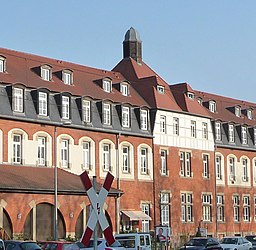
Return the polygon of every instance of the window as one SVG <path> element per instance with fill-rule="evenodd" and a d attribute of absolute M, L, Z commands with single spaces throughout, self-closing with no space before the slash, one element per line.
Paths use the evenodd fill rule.
<path fill-rule="evenodd" d="M 247 144 L 247 128 L 244 126 L 242 126 L 241 129 L 242 140 L 242 144 Z"/>
<path fill-rule="evenodd" d="M 215 132 L 216 140 L 219 141 L 221 140 L 221 126 L 219 125 L 222 125 L 218 122 L 216 122 L 215 125 Z"/>
<path fill-rule="evenodd" d="M 18 112 L 22 112 L 24 111 L 23 106 L 24 100 L 23 93 L 23 89 L 19 88 L 13 88 L 13 101 L 12 103 L 13 107 L 13 111 Z"/>
<path fill-rule="evenodd" d="M 167 175 L 167 151 L 165 150 L 161 150 L 161 175 Z"/>
<path fill-rule="evenodd" d="M 247 110 L 247 115 L 248 119 L 252 120 L 253 116 L 252 118 L 252 110 L 250 109 Z"/>
<path fill-rule="evenodd" d="M 68 70 L 64 70 L 62 73 L 62 79 L 64 83 L 64 84 L 71 85 L 72 85 L 73 81 L 73 76 L 72 72 Z"/>
<path fill-rule="evenodd" d="M 205 154 L 203 154 L 203 177 L 205 178 L 209 178 L 209 156 Z"/>
<path fill-rule="evenodd" d="M 175 117 L 173 119 L 173 134 L 175 135 L 179 135 L 179 118 Z"/>
<path fill-rule="evenodd" d="M 233 157 L 229 157 L 229 169 L 230 177 L 230 181 L 234 182 L 236 179 L 236 175 L 235 162 L 235 158 Z"/>
<path fill-rule="evenodd" d="M 111 155 L 110 151 L 111 149 L 110 144 L 103 144 L 103 171 L 111 171 Z"/>
<path fill-rule="evenodd" d="M 254 159 L 253 162 L 253 171 L 254 181 L 256 184 L 256 159 Z"/>
<path fill-rule="evenodd" d="M 256 196 L 254 196 L 254 220 L 256 220 Z"/>
<path fill-rule="evenodd" d="M 83 168 L 87 170 L 91 170 L 92 169 L 91 166 L 92 168 L 91 163 L 91 156 L 90 158 L 91 151 L 91 147 L 90 142 L 86 141 L 84 141 L 82 145 L 83 147 Z"/>
<path fill-rule="evenodd" d="M 188 98 L 193 100 L 194 98 L 194 93 L 188 92 L 187 93 Z"/>
<path fill-rule="evenodd" d="M 254 144 L 256 147 L 256 128 L 253 129 L 254 135 Z"/>
<path fill-rule="evenodd" d="M 129 95 L 129 88 L 128 84 L 121 84 L 120 89 L 120 93 L 121 91 L 122 95 L 127 96 Z"/>
<path fill-rule="evenodd" d="M 142 220 L 142 232 L 149 232 L 150 228 L 150 225 L 149 220 Z M 150 216 L 150 204 L 146 203 L 143 203 L 142 206 L 142 212 L 149 216 Z"/>
<path fill-rule="evenodd" d="M 166 116 L 162 115 L 160 115 L 160 133 L 161 133 L 165 134 L 166 132 Z"/>
<path fill-rule="evenodd" d="M 229 142 L 231 143 L 235 142 L 234 126 L 233 124 L 229 124 L 228 126 L 229 138 Z"/>
<path fill-rule="evenodd" d="M 222 180 L 222 167 L 221 160 L 221 156 L 216 156 L 215 162 L 216 166 L 216 177 L 218 180 Z"/>
<path fill-rule="evenodd" d="M 110 93 L 112 90 L 112 82 L 109 80 L 103 80 L 103 90 L 106 92 Z"/>
<path fill-rule="evenodd" d="M 248 174 L 248 160 L 245 158 L 243 158 L 242 161 L 242 170 L 243 176 L 242 174 L 242 179 L 244 182 L 248 182 L 249 179 Z"/>
<path fill-rule="evenodd" d="M 168 226 L 169 226 L 170 220 L 170 194 L 168 193 L 161 192 L 160 195 L 160 203 L 161 221 L 161 225 Z"/>
<path fill-rule="evenodd" d="M 131 169 L 130 171 L 130 151 L 129 146 L 123 146 L 122 149 L 122 169 L 124 173 L 130 173 Z"/>
<path fill-rule="evenodd" d="M 163 94 L 164 94 L 164 89 L 165 91 L 164 86 L 159 86 L 158 84 L 157 89 L 158 93 Z"/>
<path fill-rule="evenodd" d="M 202 128 L 203 136 L 202 134 L 203 139 L 208 139 L 208 124 L 204 122 L 202 124 Z"/>
<path fill-rule="evenodd" d="M 128 107 L 122 107 L 122 126 L 127 128 L 130 127 L 130 108 Z"/>
<path fill-rule="evenodd" d="M 180 175 L 183 177 L 190 177 L 192 176 L 191 169 L 191 153 L 187 152 L 180 152 Z"/>
<path fill-rule="evenodd" d="M 0 56 L 0 72 L 5 72 L 5 65 L 6 59 L 4 57 Z"/>
<path fill-rule="evenodd" d="M 244 221 L 249 222 L 250 220 L 250 196 L 246 196 L 248 195 L 244 196 L 243 197 L 243 219 Z"/>
<path fill-rule="evenodd" d="M 39 102 L 38 106 L 39 105 L 38 109 L 39 115 L 43 116 L 47 116 L 48 112 L 47 111 L 48 100 L 47 99 L 47 93 L 41 92 L 39 92 Z"/>
<path fill-rule="evenodd" d="M 103 124 L 106 125 L 111 125 L 111 105 L 106 103 L 104 103 L 103 106 Z"/>
<path fill-rule="evenodd" d="M 90 123 L 91 121 L 91 102 L 87 100 L 83 100 L 82 103 L 83 117 L 83 121 L 86 123 Z"/>
<path fill-rule="evenodd" d="M 211 195 L 207 194 L 203 194 L 202 197 L 203 214 L 203 221 L 211 221 L 212 219 L 212 206 Z"/>
<path fill-rule="evenodd" d="M 51 67 L 47 65 L 43 65 L 45 66 L 41 66 L 41 78 L 46 81 L 50 81 L 51 79 Z"/>
<path fill-rule="evenodd" d="M 69 166 L 69 140 L 65 139 L 64 138 L 61 142 L 61 166 L 64 168 L 68 168 Z"/>
<path fill-rule="evenodd" d="M 13 163 L 16 164 L 22 164 L 22 136 L 18 134 L 15 134 L 13 137 Z"/>
<path fill-rule="evenodd" d="M 217 112 L 216 111 L 216 102 L 214 101 L 210 101 L 209 104 L 209 111 L 213 113 Z"/>
<path fill-rule="evenodd" d="M 203 101 L 202 98 L 199 97 L 197 100 L 200 105 L 202 105 Z"/>
<path fill-rule="evenodd" d="M 148 163 L 148 152 L 147 148 L 141 148 L 140 153 L 140 165 L 141 163 L 140 169 L 142 174 L 149 174 Z"/>
<path fill-rule="evenodd" d="M 147 110 L 141 110 L 140 114 L 141 124 L 141 129 L 143 130 L 147 130 L 148 128 L 148 114 Z"/>
<path fill-rule="evenodd" d="M 44 137 L 38 137 L 38 165 L 41 166 L 45 166 L 46 164 L 46 138 Z"/>
<path fill-rule="evenodd" d="M 233 202 L 234 220 L 235 222 L 239 222 L 239 213 L 240 207 L 239 196 L 237 195 L 233 195 Z"/>
<path fill-rule="evenodd" d="M 217 202 L 217 221 L 220 222 L 224 222 L 224 199 L 223 195 L 217 195 L 216 199 L 217 198 L 216 204 Z"/>
<path fill-rule="evenodd" d="M 70 101 L 69 97 L 65 96 L 62 96 L 62 118 L 65 119 L 69 119 L 70 117 Z"/>
<path fill-rule="evenodd" d="M 236 106 L 235 109 L 235 115 L 238 117 L 242 116 L 241 115 L 241 108 L 238 106 Z"/>
<path fill-rule="evenodd" d="M 192 222 L 193 218 L 193 209 L 192 194 L 190 193 L 182 193 L 181 196 L 181 212 L 182 222 Z"/>
<path fill-rule="evenodd" d="M 191 121 L 191 137 L 196 138 L 196 121 Z"/>

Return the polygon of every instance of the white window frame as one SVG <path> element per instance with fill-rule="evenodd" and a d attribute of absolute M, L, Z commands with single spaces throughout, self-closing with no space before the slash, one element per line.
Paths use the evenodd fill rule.
<path fill-rule="evenodd" d="M 123 96 L 128 96 L 129 94 L 129 88 L 128 84 L 126 84 L 122 83 L 120 87 L 120 92 L 121 92 Z"/>
<path fill-rule="evenodd" d="M 254 144 L 256 147 L 256 128 L 253 128 L 254 132 Z"/>
<path fill-rule="evenodd" d="M 72 85 L 73 83 L 73 75 L 71 71 L 65 70 L 63 71 L 62 72 L 62 79 L 64 84 L 68 85 Z"/>
<path fill-rule="evenodd" d="M 13 110 L 14 112 L 18 112 L 20 113 L 24 112 L 24 89 L 20 88 L 18 88 L 14 87 L 13 90 Z"/>
<path fill-rule="evenodd" d="M 67 139 L 62 139 L 61 142 L 61 167 L 66 168 L 70 167 L 69 166 L 69 140 Z"/>
<path fill-rule="evenodd" d="M 192 120 L 191 121 L 191 136 L 192 138 L 196 138 L 196 121 Z"/>
<path fill-rule="evenodd" d="M 250 109 L 247 110 L 247 115 L 248 119 L 252 120 L 253 116 L 252 118 L 252 110 Z"/>
<path fill-rule="evenodd" d="M 193 220 L 193 197 L 192 193 L 181 193 L 181 221 L 184 222 L 192 222 Z"/>
<path fill-rule="evenodd" d="M 62 118 L 65 119 L 70 119 L 70 97 L 66 96 L 62 96 Z"/>
<path fill-rule="evenodd" d="M 129 128 L 130 126 L 130 108 L 125 106 L 123 106 L 122 109 L 122 127 Z"/>
<path fill-rule="evenodd" d="M 37 140 L 38 142 L 38 165 L 41 166 L 46 166 L 46 151 L 47 153 L 46 148 L 46 138 L 42 136 L 40 136 L 40 138 L 39 136 Z"/>
<path fill-rule="evenodd" d="M 221 140 L 221 123 L 220 122 L 216 122 L 215 125 L 215 132 L 216 140 L 219 141 Z"/>
<path fill-rule="evenodd" d="M 203 215 L 203 221 L 208 222 L 212 221 L 212 204 L 211 195 L 209 194 L 204 194 L 202 195 L 202 199 Z"/>
<path fill-rule="evenodd" d="M 237 106 L 235 108 L 235 115 L 238 117 L 242 116 L 241 115 L 241 107 Z"/>
<path fill-rule="evenodd" d="M 179 118 L 175 117 L 173 117 L 173 134 L 178 136 L 179 134 Z"/>
<path fill-rule="evenodd" d="M 249 168 L 248 163 L 248 159 L 246 158 L 242 158 L 242 174 L 243 172 L 242 176 L 242 180 L 245 182 L 248 182 L 249 178 L 248 174 Z"/>
<path fill-rule="evenodd" d="M 5 71 L 6 59 L 4 57 L 0 56 L 0 73 L 4 73 Z"/>
<path fill-rule="evenodd" d="M 125 173 L 129 173 L 131 172 L 130 165 L 131 164 L 130 153 L 131 150 L 129 146 L 125 145 L 123 145 L 121 151 L 122 149 L 122 171 Z"/>
<path fill-rule="evenodd" d="M 209 101 L 209 111 L 213 113 L 217 112 L 216 111 L 216 102 L 214 101 Z"/>
<path fill-rule="evenodd" d="M 160 205 L 161 221 L 161 225 L 165 226 L 169 226 L 170 222 L 170 194 L 167 192 L 161 192 L 160 195 Z"/>
<path fill-rule="evenodd" d="M 207 141 L 208 137 L 208 124 L 205 122 L 202 123 L 202 128 L 203 136 L 202 134 L 203 139 L 206 139 Z"/>
<path fill-rule="evenodd" d="M 243 126 L 241 128 L 242 144 L 245 145 L 248 143 L 247 138 L 247 127 Z"/>
<path fill-rule="evenodd" d="M 222 180 L 222 159 L 220 155 L 218 155 L 215 157 L 216 171 L 216 177 L 218 180 Z"/>
<path fill-rule="evenodd" d="M 256 195 L 255 194 L 253 199 L 254 201 L 254 221 L 256 221 Z"/>
<path fill-rule="evenodd" d="M 160 115 L 160 133 L 165 134 L 166 134 L 166 116 L 164 115 Z"/>
<path fill-rule="evenodd" d="M 149 174 L 149 165 L 148 165 L 149 163 L 148 148 L 144 147 L 141 147 L 140 150 L 140 170 L 141 174 Z"/>
<path fill-rule="evenodd" d="M 149 232 L 150 228 L 150 221 L 148 220 L 142 220 L 142 232 Z M 149 216 L 150 216 L 150 204 L 148 203 L 143 203 L 142 206 L 142 212 Z"/>
<path fill-rule="evenodd" d="M 203 176 L 204 178 L 208 178 L 210 177 L 209 168 L 209 155 L 205 154 L 203 154 Z"/>
<path fill-rule="evenodd" d="M 38 106 L 39 104 L 38 109 L 38 114 L 41 116 L 47 116 L 48 114 L 48 97 L 47 93 L 43 92 L 39 92 L 38 97 L 38 103 L 39 101 Z"/>
<path fill-rule="evenodd" d="M 162 150 L 160 151 L 161 167 L 161 175 L 167 175 L 167 152 L 166 150 Z"/>
<path fill-rule="evenodd" d="M 111 80 L 108 80 L 104 79 L 103 82 L 103 90 L 108 93 L 110 93 L 112 90 L 112 84 Z"/>
<path fill-rule="evenodd" d="M 158 93 L 163 94 L 164 94 L 165 90 L 164 86 L 162 86 L 158 85 L 157 88 Z"/>
<path fill-rule="evenodd" d="M 235 162 L 236 162 L 234 157 L 229 157 L 228 159 L 229 171 L 230 179 L 233 181 L 237 180 L 236 179 L 236 166 Z"/>
<path fill-rule="evenodd" d="M 143 109 L 141 109 L 140 114 L 141 130 L 147 130 L 148 128 L 148 111 Z"/>
<path fill-rule="evenodd" d="M 42 67 L 41 65 L 41 78 L 46 81 L 51 81 L 52 78 L 51 73 L 51 67 L 47 65 L 43 65 Z"/>
<path fill-rule="evenodd" d="M 234 125 L 233 124 L 229 124 L 228 126 L 229 140 L 230 143 L 234 143 L 235 141 L 235 134 Z"/>
<path fill-rule="evenodd" d="M 91 101 L 83 99 L 82 102 L 83 117 L 83 121 L 86 123 L 90 123 L 91 121 Z"/>
<path fill-rule="evenodd" d="M 233 217 L 234 215 L 234 220 L 235 222 L 239 222 L 240 220 L 239 215 L 240 211 L 239 213 L 240 207 L 240 200 L 238 195 L 233 195 L 233 209 L 234 213 Z"/>
<path fill-rule="evenodd" d="M 22 135 L 18 134 L 14 134 L 13 137 L 13 163 L 16 164 L 22 164 Z"/>
<path fill-rule="evenodd" d="M 103 103 L 103 124 L 106 125 L 111 125 L 111 104 L 107 103 Z"/>
<path fill-rule="evenodd" d="M 87 170 L 91 170 L 92 169 L 91 158 L 91 143 L 88 141 L 83 141 L 82 144 L 83 160 L 83 168 Z"/>
<path fill-rule="evenodd" d="M 224 222 L 224 199 L 223 195 L 217 195 L 216 199 L 217 198 L 216 202 L 217 204 L 217 221 L 220 222 Z"/>
<path fill-rule="evenodd" d="M 103 163 L 103 171 L 111 171 L 111 145 L 107 143 L 104 143 L 102 147 L 102 151 Z"/>
<path fill-rule="evenodd" d="M 250 220 L 250 196 L 248 195 L 244 195 L 243 198 L 243 219 L 245 222 L 249 222 Z"/>
<path fill-rule="evenodd" d="M 192 176 L 191 167 L 191 154 L 192 153 L 188 152 L 181 151 L 180 154 L 180 175 L 183 177 L 190 177 Z"/>

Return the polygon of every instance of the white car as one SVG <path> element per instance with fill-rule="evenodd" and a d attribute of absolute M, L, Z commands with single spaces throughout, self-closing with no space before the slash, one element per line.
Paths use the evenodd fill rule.
<path fill-rule="evenodd" d="M 225 237 L 220 240 L 220 243 L 223 249 L 224 250 L 252 250 L 252 243 L 243 237 L 239 236 L 233 236 L 235 237 L 229 236 L 231 237 Z"/>

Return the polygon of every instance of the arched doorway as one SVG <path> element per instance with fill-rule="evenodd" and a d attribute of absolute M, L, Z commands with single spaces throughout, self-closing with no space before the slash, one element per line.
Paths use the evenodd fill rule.
<path fill-rule="evenodd" d="M 54 239 L 54 234 L 53 230 L 54 226 L 54 206 L 50 204 L 46 203 L 41 203 L 36 206 L 36 240 L 50 240 Z M 25 222 L 24 229 L 24 238 L 27 239 L 33 239 L 33 208 L 28 215 Z M 66 228 L 63 216 L 62 215 L 58 209 L 58 238 L 63 240 L 66 236 Z"/>
<path fill-rule="evenodd" d="M 13 228 L 11 220 L 6 210 L 4 208 L 3 211 L 3 228 L 5 233 L 7 233 L 7 237 L 8 235 L 11 239 L 13 235 Z"/>

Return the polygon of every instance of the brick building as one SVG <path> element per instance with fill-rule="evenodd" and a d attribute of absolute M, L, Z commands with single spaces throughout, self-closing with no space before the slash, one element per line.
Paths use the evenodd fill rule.
<path fill-rule="evenodd" d="M 75 236 L 80 237 L 88 217 L 88 201 L 78 175 L 87 170 L 90 176 L 97 176 L 97 183 L 102 183 L 108 170 L 116 177 L 104 209 L 114 232 L 135 230 L 148 231 L 159 225 L 169 226 L 172 230 L 172 241 L 177 243 L 190 235 L 194 235 L 199 228 L 208 235 L 220 237 L 226 235 L 243 235 L 256 231 L 255 220 L 256 197 L 254 196 L 256 167 L 255 150 L 256 141 L 255 104 L 193 90 L 188 83 L 170 85 L 148 66 L 142 59 L 142 43 L 136 30 L 132 28 L 126 32 L 123 44 L 123 58 L 111 71 L 103 70 L 1 48 L 0 53 L 0 86 L 1 94 L 0 103 L 0 169 L 5 177 L 0 182 L 0 227 L 4 227 L 9 234 L 14 237 L 21 235 L 34 239 L 53 238 L 53 221 L 45 231 L 41 230 L 40 223 L 45 223 L 44 211 L 47 211 L 48 218 L 53 218 L 54 199 L 53 172 L 55 165 L 58 169 L 58 220 L 59 237 Z M 21 180 L 16 183 L 10 180 L 14 178 Z"/>

